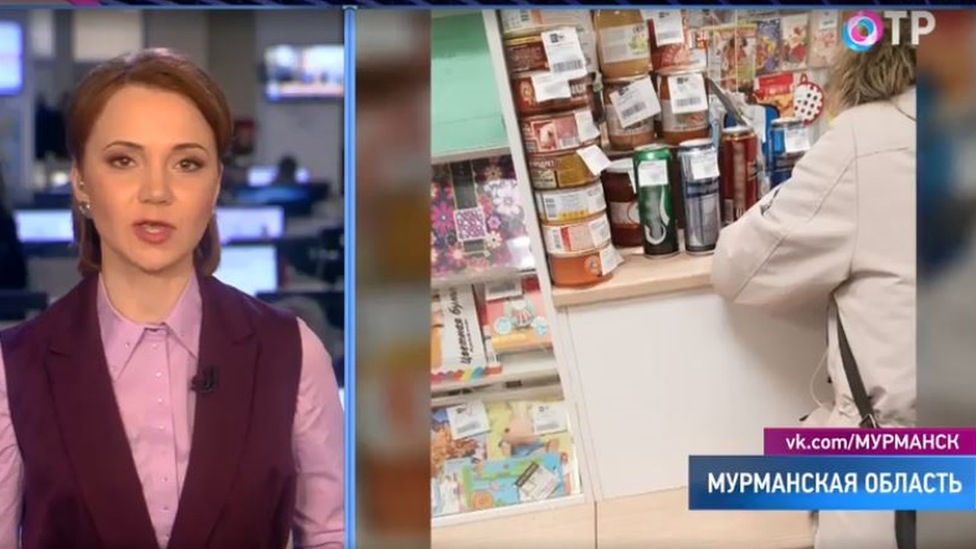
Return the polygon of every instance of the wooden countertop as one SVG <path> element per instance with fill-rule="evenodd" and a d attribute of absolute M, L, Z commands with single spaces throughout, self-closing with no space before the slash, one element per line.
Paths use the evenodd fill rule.
<path fill-rule="evenodd" d="M 641 248 L 619 249 L 624 258 L 624 263 L 618 267 L 611 279 L 597 285 L 581 289 L 569 288 L 553 288 L 553 300 L 556 307 L 561 308 L 632 298 L 671 292 L 709 287 L 712 261 L 712 256 L 691 256 L 682 251 L 679 255 L 660 259 L 653 259 L 645 257 Z"/>

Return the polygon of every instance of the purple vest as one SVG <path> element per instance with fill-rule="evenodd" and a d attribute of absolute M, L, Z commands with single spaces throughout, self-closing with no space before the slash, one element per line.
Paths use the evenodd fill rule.
<path fill-rule="evenodd" d="M 10 410 L 25 469 L 23 544 L 24 549 L 158 549 L 158 545 L 117 406 L 101 340 L 96 306 L 97 277 L 91 275 L 43 314 L 0 335 L 6 368 Z M 217 367 L 219 382 L 215 391 L 197 396 L 191 453 L 169 549 L 282 549 L 288 541 L 296 495 L 296 474 L 292 452 L 292 432 L 301 368 L 301 342 L 296 319 L 251 298 L 210 277 L 200 279 L 203 313 L 199 355 L 200 367 Z"/>

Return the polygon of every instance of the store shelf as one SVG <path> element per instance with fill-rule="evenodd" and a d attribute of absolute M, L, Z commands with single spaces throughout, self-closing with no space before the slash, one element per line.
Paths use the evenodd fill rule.
<path fill-rule="evenodd" d="M 486 270 L 447 276 L 431 278 L 431 290 L 441 290 L 453 287 L 506 281 L 535 274 L 535 269 L 519 269 L 512 267 L 497 267 Z"/>
<path fill-rule="evenodd" d="M 431 398 L 431 408 L 438 408 L 458 405 L 477 400 L 485 402 L 497 402 L 527 400 L 536 400 L 562 396 L 562 390 L 558 382 L 551 384 L 517 388 L 488 389 L 453 395 L 435 397 Z"/>
<path fill-rule="evenodd" d="M 563 308 L 686 290 L 710 287 L 712 256 L 693 256 L 683 253 L 669 258 L 653 259 L 645 257 L 641 248 L 621 249 L 625 261 L 615 272 L 610 280 L 594 286 L 580 289 L 560 288 L 553 288 L 553 300 L 556 308 Z"/>
<path fill-rule="evenodd" d="M 501 156 L 510 154 L 510 148 L 506 145 L 501 146 L 482 148 L 452 152 L 443 152 L 431 158 L 431 164 L 434 165 L 473 160 L 485 158 Z"/>
<path fill-rule="evenodd" d="M 558 367 L 551 350 L 539 350 L 500 356 L 503 371 L 499 374 L 466 381 L 437 383 L 432 385 L 431 390 L 433 394 L 437 394 L 466 389 L 472 389 L 516 381 L 528 381 L 558 376 Z"/>
<path fill-rule="evenodd" d="M 585 498 L 582 493 L 544 501 L 510 506 L 487 510 L 456 514 L 432 519 L 432 528 L 438 528 L 462 525 L 486 520 L 503 518 L 530 513 L 550 511 L 585 504 Z"/>

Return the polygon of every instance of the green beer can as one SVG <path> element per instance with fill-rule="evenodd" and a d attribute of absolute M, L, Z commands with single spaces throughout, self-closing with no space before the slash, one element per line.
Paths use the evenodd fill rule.
<path fill-rule="evenodd" d="M 662 144 L 653 144 L 637 148 L 634 154 L 634 167 L 635 183 L 637 187 L 638 207 L 642 226 L 644 255 L 651 257 L 663 257 L 679 253 L 679 245 L 676 220 L 674 215 L 671 196 L 670 165 L 672 158 L 669 148 Z"/>

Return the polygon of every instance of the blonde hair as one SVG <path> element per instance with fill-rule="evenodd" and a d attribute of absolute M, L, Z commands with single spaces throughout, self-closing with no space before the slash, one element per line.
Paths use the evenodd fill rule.
<path fill-rule="evenodd" d="M 903 93 L 916 84 L 916 48 L 909 44 L 911 30 L 907 18 L 902 20 L 899 28 L 900 45 L 892 45 L 892 27 L 889 19 L 884 22 L 884 37 L 868 51 L 857 52 L 841 45 L 829 75 L 827 92 L 828 102 L 828 110 L 834 115 L 852 107 L 870 102 L 885 101 Z"/>

